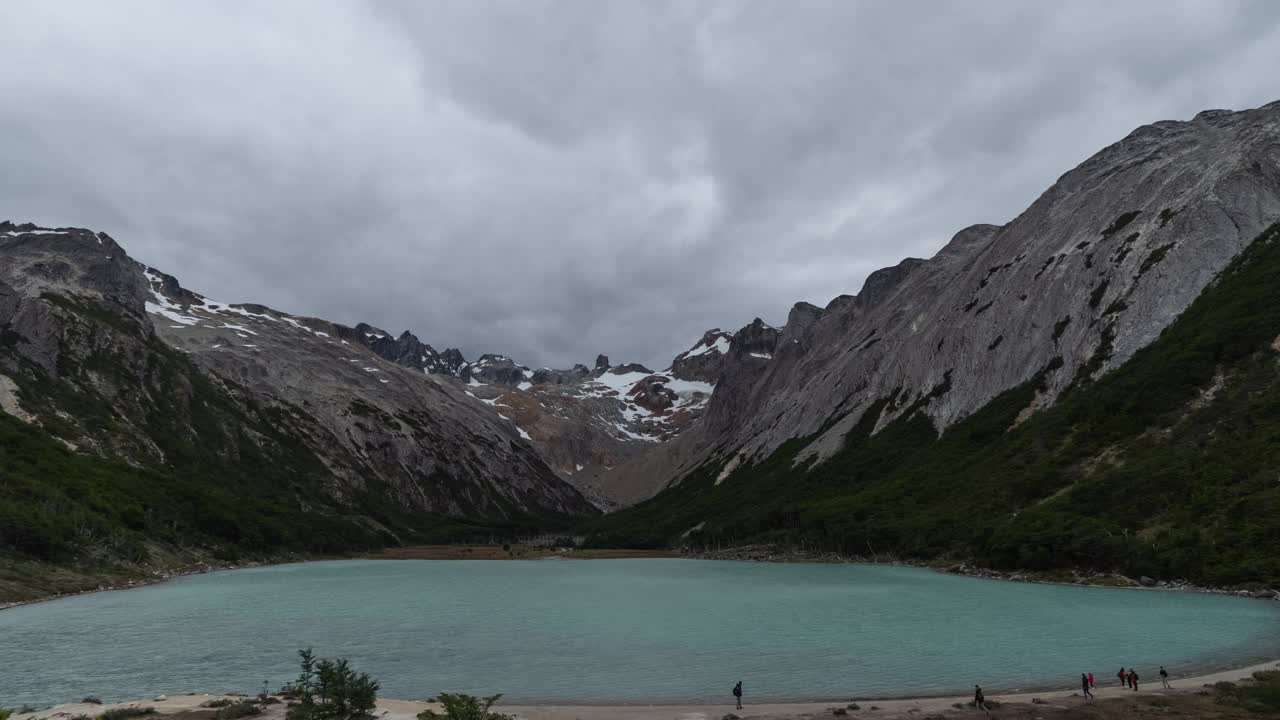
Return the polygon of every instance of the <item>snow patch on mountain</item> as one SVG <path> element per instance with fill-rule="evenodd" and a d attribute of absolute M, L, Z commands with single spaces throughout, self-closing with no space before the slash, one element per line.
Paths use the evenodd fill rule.
<path fill-rule="evenodd" d="M 684 355 L 685 358 L 695 357 L 712 352 L 723 354 L 729 350 L 730 342 L 728 338 L 722 337 L 717 337 L 712 343 L 708 344 L 700 343 Z"/>

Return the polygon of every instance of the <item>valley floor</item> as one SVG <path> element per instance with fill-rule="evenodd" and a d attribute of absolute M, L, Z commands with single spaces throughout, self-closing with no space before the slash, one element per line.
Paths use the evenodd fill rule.
<path fill-rule="evenodd" d="M 1252 683 L 1252 673 L 1280 669 L 1280 660 L 1241 668 L 1174 679 L 1170 690 L 1160 689 L 1159 680 L 1145 681 L 1138 692 L 1121 689 L 1113 678 L 1096 688 L 1097 701 L 1089 702 L 1079 696 L 1079 688 L 1008 693 L 988 693 L 987 700 L 994 706 L 990 714 L 994 718 L 1112 720 L 1147 717 L 1228 720 L 1275 716 L 1265 711 L 1258 713 L 1217 701 L 1211 686 L 1221 682 Z M 502 706 L 494 709 L 527 720 L 721 720 L 733 714 L 744 720 L 774 720 L 836 717 L 835 710 L 843 708 L 848 718 L 872 717 L 887 720 L 984 716 L 967 705 L 971 696 L 939 697 L 760 704 L 747 703 L 744 710 L 735 710 L 732 702 L 712 705 L 570 705 Z M 11 720 L 59 720 L 97 716 L 108 710 L 135 705 L 155 708 L 153 717 L 174 720 L 215 720 L 215 711 L 201 707 L 202 703 L 225 696 L 184 695 L 152 700 L 111 705 L 68 704 L 33 713 L 15 714 Z M 414 720 L 421 711 L 440 707 L 424 701 L 380 700 L 375 714 L 379 720 Z M 260 720 L 284 720 L 283 704 L 268 705 Z"/>

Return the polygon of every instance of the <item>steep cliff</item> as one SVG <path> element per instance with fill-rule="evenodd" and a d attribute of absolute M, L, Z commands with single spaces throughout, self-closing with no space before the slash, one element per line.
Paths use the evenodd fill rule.
<path fill-rule="evenodd" d="M 656 450 L 668 455 L 666 478 L 676 481 L 706 462 L 757 464 L 793 438 L 806 438 L 796 462 L 822 461 L 840 450 L 847 435 L 872 406 L 891 396 L 903 399 L 876 421 L 881 429 L 909 409 L 923 413 L 941 432 L 981 408 L 1003 392 L 1045 372 L 1036 408 L 1050 406 L 1065 390 L 1115 368 L 1154 340 L 1263 229 L 1280 218 L 1280 102 L 1241 112 L 1207 111 L 1186 122 L 1163 121 L 1138 129 L 1063 176 L 1028 209 L 1005 226 L 977 225 L 964 229 L 930 260 L 911 259 L 872 274 L 856 296 L 839 296 L 822 309 L 798 303 L 772 348 L 756 322 L 735 335 L 704 422 L 673 445 Z"/>

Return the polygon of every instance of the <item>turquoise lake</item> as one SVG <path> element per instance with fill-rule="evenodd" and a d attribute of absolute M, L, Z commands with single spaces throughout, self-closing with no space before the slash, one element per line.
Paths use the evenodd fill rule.
<path fill-rule="evenodd" d="M 189 692 L 257 692 L 265 679 L 273 690 L 296 676 L 296 650 L 310 645 L 323 657 L 344 656 L 382 682 L 381 697 L 421 700 L 442 691 L 504 695 L 510 703 L 657 703 L 725 700 L 733 683 L 743 679 L 748 701 L 834 699 L 965 691 L 977 682 L 993 690 L 1045 686 L 1073 687 L 1082 672 L 1094 672 L 1106 684 L 1121 665 L 1135 667 L 1150 682 L 1161 663 L 1175 674 L 1280 657 L 1280 603 L 1189 593 L 1151 592 L 991 582 L 909 568 L 852 565 L 766 564 L 662 559 L 594 561 L 331 561 L 194 575 L 137 589 L 79 596 L 0 611 L 0 705 L 50 705 L 94 695 L 113 701 Z"/>

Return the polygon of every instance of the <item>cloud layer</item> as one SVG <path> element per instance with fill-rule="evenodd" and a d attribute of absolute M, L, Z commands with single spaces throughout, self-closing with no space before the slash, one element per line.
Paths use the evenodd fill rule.
<path fill-rule="evenodd" d="M 791 304 L 856 292 L 869 272 L 909 255 L 928 257 L 962 226 L 1011 219 L 1064 172 L 1142 123 L 1190 117 L 1201 109 L 1253 107 L 1280 98 L 1280 15 L 1271 2 L 758 2 L 377 2 L 31 2 L 6 2 L 0 76 L 0 218 L 107 230 L 136 257 L 225 302 L 259 302 L 292 312 L 415 332 L 434 346 L 510 354 L 531 365 L 585 363 L 598 353 L 661 366 L 711 326 L 739 327 L 757 316 L 781 324 Z"/>

